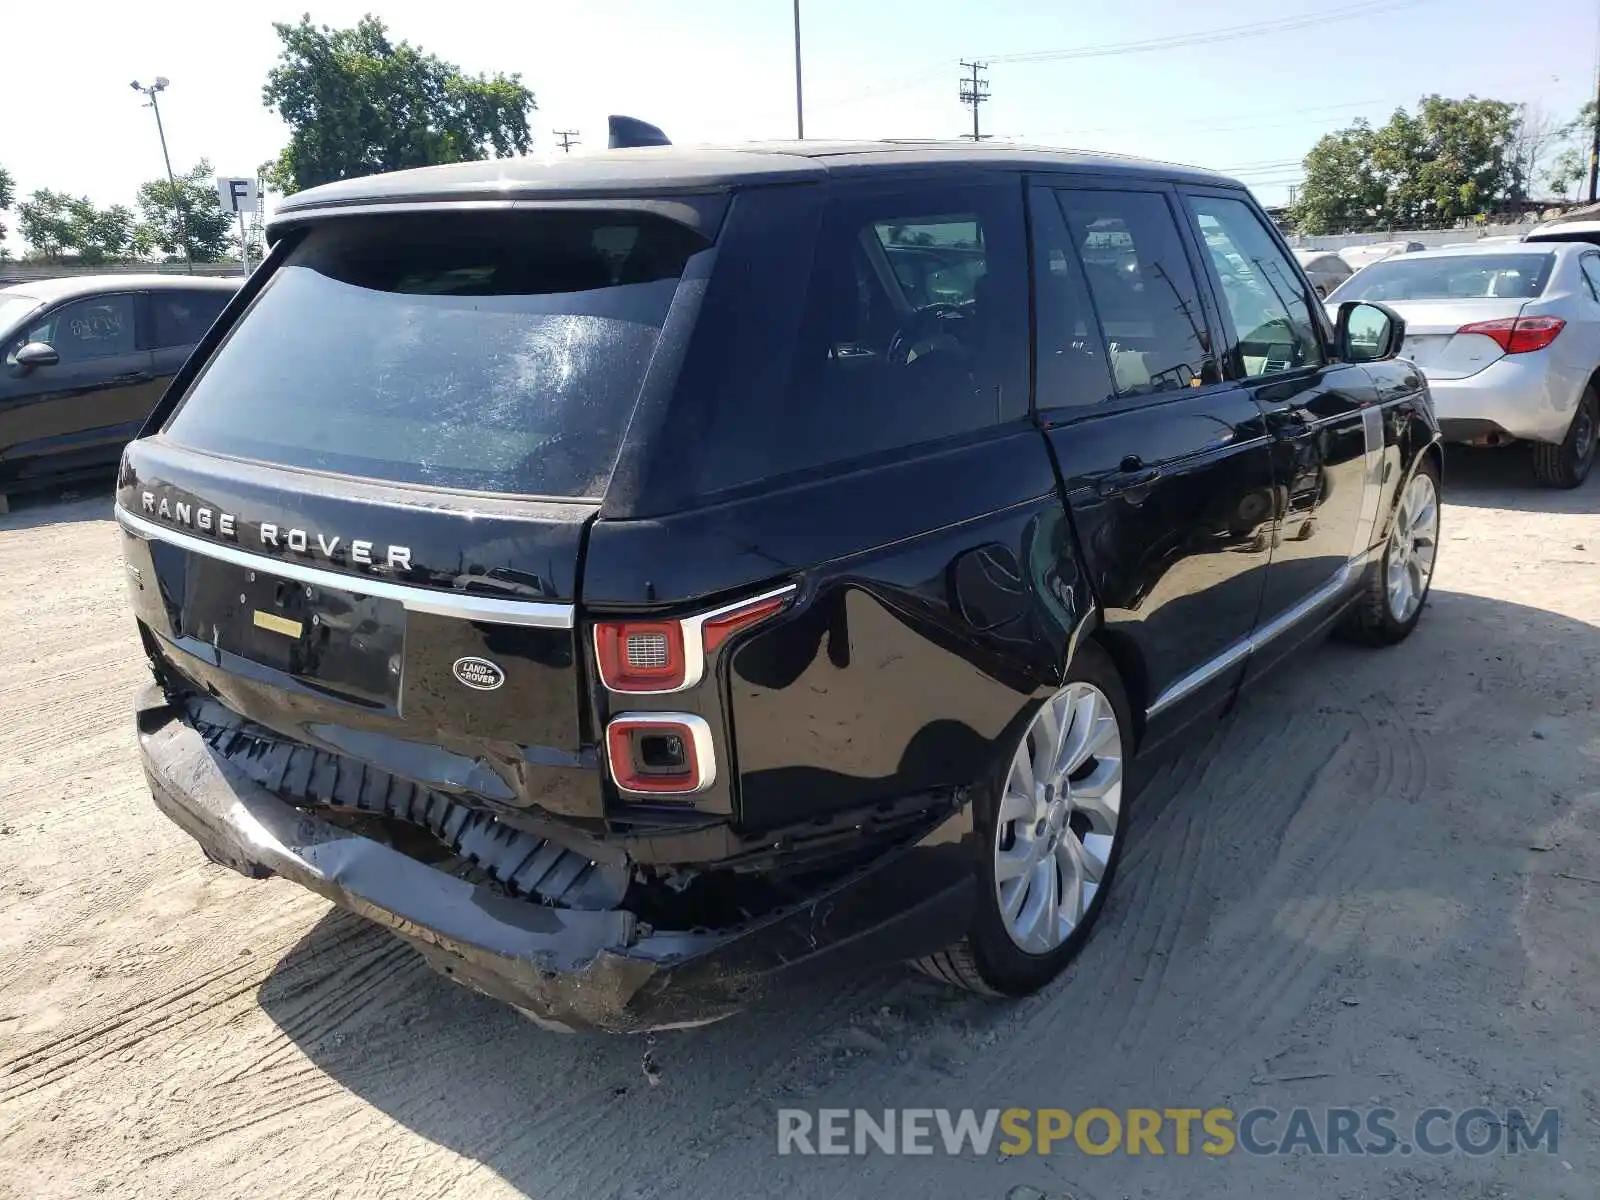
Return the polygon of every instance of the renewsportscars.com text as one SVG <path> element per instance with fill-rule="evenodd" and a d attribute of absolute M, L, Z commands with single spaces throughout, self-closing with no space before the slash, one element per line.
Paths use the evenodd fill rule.
<path fill-rule="evenodd" d="M 776 1146 L 780 1155 L 959 1155 L 1080 1153 L 1095 1156 L 1123 1153 L 1136 1156 L 1310 1155 L 1423 1156 L 1557 1153 L 1559 1142 L 1560 1111 L 1547 1108 L 1534 1115 L 1517 1110 L 1427 1108 L 1408 1118 L 1387 1107 L 1253 1108 L 1241 1112 L 1219 1108 L 1054 1109 L 779 1109 Z"/>

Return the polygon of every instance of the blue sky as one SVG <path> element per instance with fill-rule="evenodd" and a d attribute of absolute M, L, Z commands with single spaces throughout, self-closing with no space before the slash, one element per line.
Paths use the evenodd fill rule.
<path fill-rule="evenodd" d="M 1291 0 L 1269 7 L 1149 0 L 1090 5 L 1011 0 L 803 0 L 808 135 L 822 137 L 951 136 L 970 127 L 957 95 L 959 58 L 989 58 L 992 99 L 981 112 L 985 130 L 1000 136 L 1203 164 L 1245 178 L 1268 203 L 1283 200 L 1300 158 L 1318 136 L 1363 115 L 1376 122 L 1429 91 L 1534 103 L 1564 120 L 1592 93 L 1598 20 L 1594 0 L 1543 0 L 1518 7 L 1493 0 Z M 401 36 L 473 71 L 519 71 L 538 96 L 537 153 L 553 152 L 553 128 L 579 128 L 587 148 L 602 145 L 608 111 L 653 119 L 681 142 L 792 136 L 794 120 L 790 0 L 583 0 L 488 3 L 483 0 L 261 0 L 247 5 L 81 0 L 60 14 L 71 28 L 9 55 L 0 79 L 0 112 L 7 116 L 0 154 L 24 194 L 42 185 L 124 203 L 161 168 L 153 121 L 127 83 L 161 74 L 173 81 L 161 104 L 176 167 L 206 156 L 224 173 L 248 173 L 282 146 L 285 130 L 260 103 L 261 84 L 278 51 L 272 20 L 294 20 L 307 6 L 318 23 L 349 24 L 370 9 Z M 1036 57 L 1141 41 L 1210 34 L 1211 43 L 1088 57 Z M 1281 26 L 1265 36 L 1238 36 L 1253 21 Z"/>

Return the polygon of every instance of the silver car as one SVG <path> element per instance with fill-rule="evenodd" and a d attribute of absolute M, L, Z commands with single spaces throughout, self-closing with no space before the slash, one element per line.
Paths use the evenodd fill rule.
<path fill-rule="evenodd" d="M 1325 297 L 1352 275 L 1352 268 L 1334 251 L 1310 249 L 1297 249 L 1292 252 L 1320 297 Z"/>
<path fill-rule="evenodd" d="M 1582 242 L 1457 248 L 1412 253 L 1378 262 L 1360 271 L 1331 294 L 1326 302 L 1333 312 L 1344 301 L 1380 301 L 1395 308 L 1407 321 L 1403 354 L 1424 370 L 1446 440 L 1493 447 L 1524 439 L 1532 445 L 1535 474 L 1547 486 L 1569 488 L 1582 484 L 1594 463 L 1600 416 L 1600 248 Z"/>

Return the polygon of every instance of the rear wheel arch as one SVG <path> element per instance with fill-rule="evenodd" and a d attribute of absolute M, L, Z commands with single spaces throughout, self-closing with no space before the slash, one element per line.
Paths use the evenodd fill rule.
<path fill-rule="evenodd" d="M 1425 447 L 1420 458 L 1431 463 L 1434 469 L 1437 481 L 1442 485 L 1444 476 L 1444 457 L 1442 443 L 1438 441 L 1433 441 Z"/>
<path fill-rule="evenodd" d="M 1107 658 L 1119 677 L 1129 706 L 1132 738 L 1135 749 L 1143 742 L 1145 715 L 1150 700 L 1148 672 L 1142 655 L 1132 639 L 1102 624 L 1084 636 L 1083 642 Z"/>

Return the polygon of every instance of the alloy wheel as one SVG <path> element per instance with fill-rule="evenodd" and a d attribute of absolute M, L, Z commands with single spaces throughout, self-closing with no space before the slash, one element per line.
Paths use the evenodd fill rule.
<path fill-rule="evenodd" d="M 1387 552 L 1386 583 L 1387 600 L 1391 616 L 1399 623 L 1408 622 L 1420 606 L 1426 594 L 1435 563 L 1439 522 L 1438 494 L 1433 479 L 1426 473 L 1418 472 L 1408 484 L 1399 504 Z"/>
<path fill-rule="evenodd" d="M 1597 430 L 1596 410 L 1600 404 L 1592 395 L 1588 395 L 1580 404 L 1574 419 L 1572 432 L 1574 461 L 1579 473 L 1586 472 L 1596 452 Z"/>
<path fill-rule="evenodd" d="M 1106 694 L 1089 682 L 1073 682 L 1050 698 L 1033 718 L 1013 758 L 1000 802 L 994 860 L 996 892 L 1003 925 L 1018 948 L 1033 954 L 1046 954 L 1061 946 L 1085 917 L 1107 871 L 1120 826 L 1123 783 L 1122 739 L 1117 714 Z"/>

